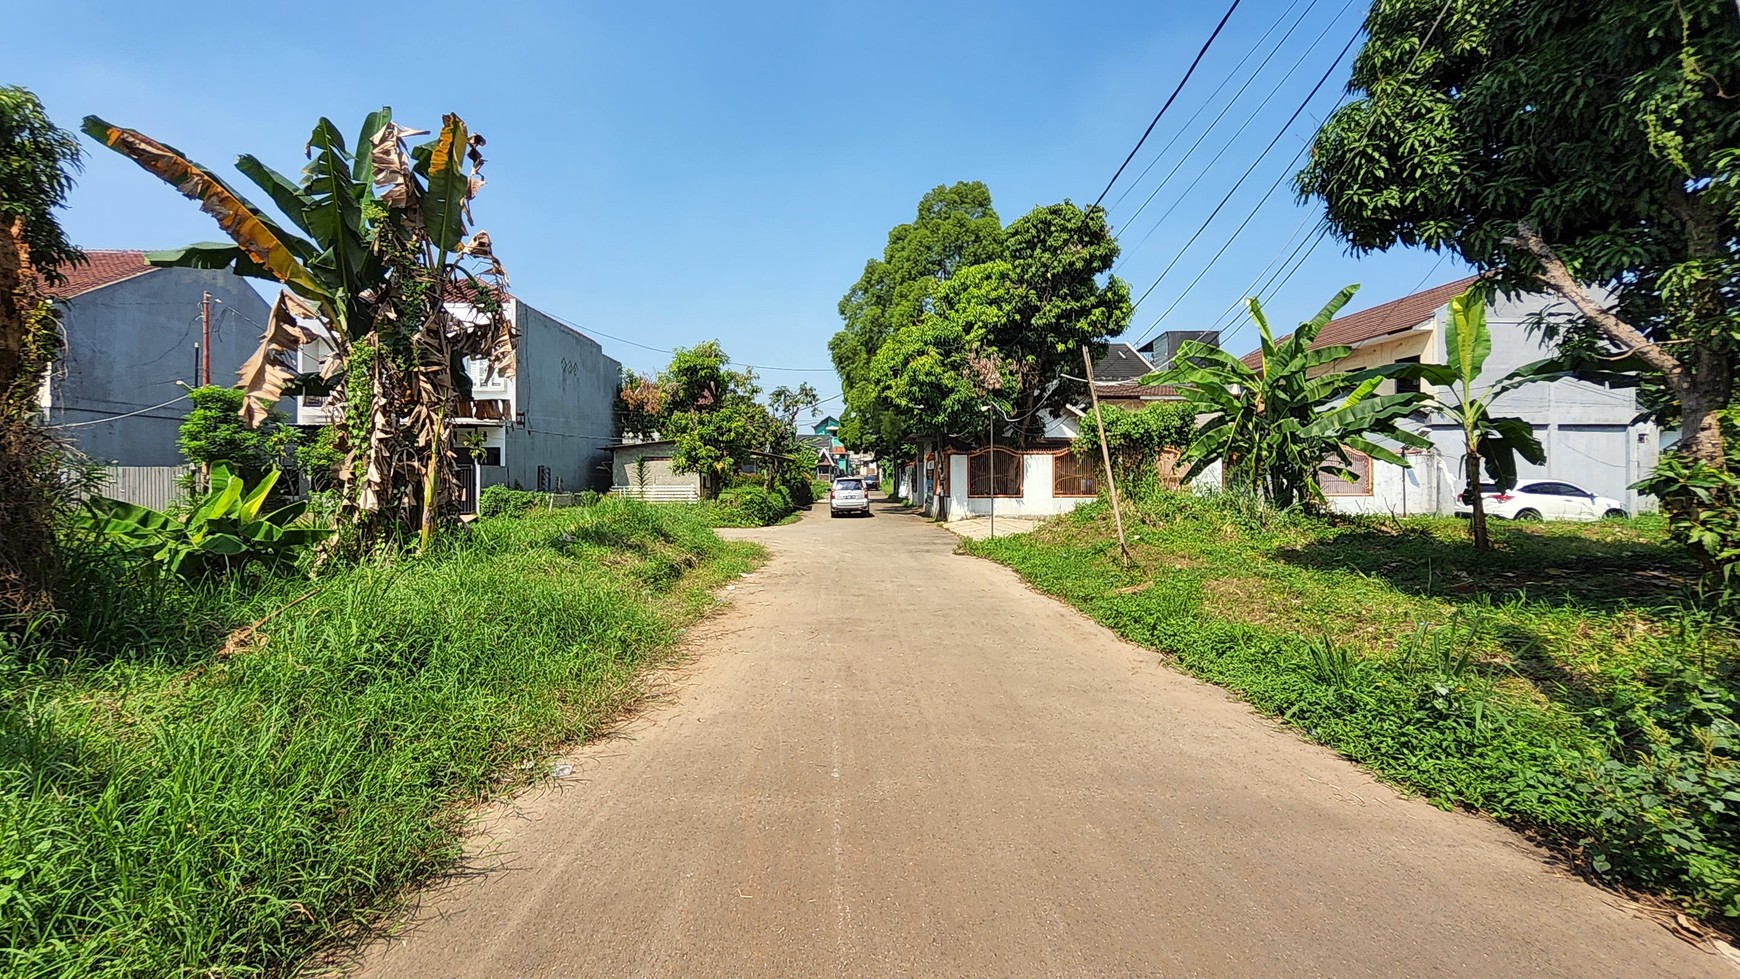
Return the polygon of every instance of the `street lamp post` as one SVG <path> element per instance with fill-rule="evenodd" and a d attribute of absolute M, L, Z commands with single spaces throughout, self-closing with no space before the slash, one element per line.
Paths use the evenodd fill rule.
<path fill-rule="evenodd" d="M 993 405 L 987 403 L 980 406 L 980 410 L 986 414 L 989 437 L 988 462 L 988 469 L 990 496 L 990 513 L 989 534 L 990 538 L 995 538 L 995 510 L 997 497 L 995 483 L 995 447 L 994 428 L 996 416 L 993 412 Z M 970 471 L 969 473 L 969 488 L 970 486 Z"/>

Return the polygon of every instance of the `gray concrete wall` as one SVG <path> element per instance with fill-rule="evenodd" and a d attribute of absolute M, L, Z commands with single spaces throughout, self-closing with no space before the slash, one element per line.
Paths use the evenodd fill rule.
<path fill-rule="evenodd" d="M 574 492 L 587 489 L 606 490 L 611 483 L 609 446 L 617 440 L 615 404 L 621 372 L 620 363 L 605 355 L 596 341 L 524 303 L 515 301 L 516 322 L 521 335 L 514 381 L 515 410 L 525 412 L 525 427 L 508 426 L 503 460 L 509 471 L 509 484 L 536 490 L 539 466 L 550 467 L 550 489 Z"/>
<path fill-rule="evenodd" d="M 126 466 L 175 466 L 183 462 L 176 446 L 177 429 L 192 405 L 186 401 L 152 409 L 185 393 L 174 381 L 195 384 L 195 346 L 201 338 L 200 305 L 202 292 L 209 290 L 219 303 L 213 303 L 211 360 L 214 384 L 234 385 L 237 370 L 258 345 L 270 307 L 245 279 L 224 270 L 157 269 L 60 302 L 64 354 L 50 371 L 48 423 L 67 435 L 91 459 Z M 135 412 L 141 413 L 95 424 L 78 424 Z"/>
<path fill-rule="evenodd" d="M 1495 415 L 1520 417 L 1530 422 L 1546 451 L 1546 465 L 1519 464 L 1520 479 L 1555 479 L 1573 483 L 1589 491 L 1624 502 L 1631 512 L 1655 509 L 1655 501 L 1628 488 L 1648 474 L 1659 458 L 1659 430 L 1652 423 L 1635 421 L 1639 412 L 1634 389 L 1614 390 L 1572 379 L 1526 385 L 1503 395 L 1492 408 Z M 1488 322 L 1494 345 L 1475 390 L 1479 391 L 1519 366 L 1550 356 L 1553 349 L 1528 327 L 1536 311 L 1565 312 L 1570 308 L 1555 296 L 1537 295 L 1498 301 L 1488 309 Z M 1434 424 L 1431 437 L 1452 463 L 1461 455 L 1460 430 L 1445 430 Z"/>

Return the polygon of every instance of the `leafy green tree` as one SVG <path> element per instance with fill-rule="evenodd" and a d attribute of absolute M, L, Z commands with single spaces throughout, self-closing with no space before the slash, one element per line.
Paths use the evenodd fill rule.
<path fill-rule="evenodd" d="M 1067 201 L 1038 207 L 1009 225 L 1004 236 L 1013 285 L 1013 316 L 999 324 L 985 324 L 985 344 L 996 351 L 1002 370 L 1014 376 L 1015 386 L 1011 399 L 1022 422 L 1016 433 L 1023 444 L 1043 429 L 1038 402 L 1042 391 L 1079 365 L 1084 346 L 1103 353 L 1108 338 L 1123 333 L 1133 312 L 1128 287 L 1122 280 L 1108 274 L 1120 252 L 1102 207 L 1081 208 Z M 1053 396 L 1086 395 L 1080 384 L 1064 383 Z"/>
<path fill-rule="evenodd" d="M 879 380 L 874 389 L 875 406 L 890 416 L 902 419 L 904 428 L 914 436 L 944 438 L 955 435 L 977 434 L 987 422 L 979 407 L 985 403 L 989 386 L 974 378 L 971 361 L 975 343 L 957 321 L 945 316 L 931 316 L 892 335 L 878 352 L 872 370 Z"/>
<path fill-rule="evenodd" d="M 774 388 L 768 395 L 769 410 L 786 428 L 794 431 L 798 416 L 807 409 L 814 415 L 819 396 L 815 388 L 807 383 L 802 383 L 795 389 L 782 385 Z"/>
<path fill-rule="evenodd" d="M 1529 424 L 1519 417 L 1494 417 L 1489 411 L 1498 397 L 1524 384 L 1552 378 L 1542 374 L 1540 362 L 1519 368 L 1494 382 L 1478 395 L 1472 389 L 1491 351 L 1491 335 L 1486 323 L 1486 290 L 1478 285 L 1452 300 L 1444 335 L 1449 364 L 1428 366 L 1422 373 L 1438 389 L 1433 396 L 1437 408 L 1460 426 L 1464 440 L 1463 474 L 1466 482 L 1464 499 L 1472 506 L 1471 532 L 1476 550 L 1491 549 L 1480 482 L 1482 460 L 1487 472 L 1502 491 L 1517 484 L 1517 454 L 1536 466 L 1545 463 L 1545 452 Z"/>
<path fill-rule="evenodd" d="M 53 583 L 60 566 L 54 535 L 55 510 L 65 497 L 65 481 L 53 459 L 55 443 L 38 423 L 38 397 L 43 376 L 57 348 L 53 305 L 39 293 L 39 284 L 63 282 L 62 269 L 82 261 L 84 256 L 67 240 L 55 214 L 64 204 L 81 160 L 77 139 L 52 124 L 35 95 L 22 88 L 0 85 L 0 621 L 53 606 Z"/>
<path fill-rule="evenodd" d="M 1732 402 L 1740 328 L 1740 33 L 1731 0 L 1615 0 L 1590 5 L 1547 0 L 1376 0 L 1366 21 L 1369 38 L 1354 65 L 1350 89 L 1357 97 L 1333 114 L 1318 133 L 1297 187 L 1325 201 L 1329 223 L 1357 252 L 1416 245 L 1447 250 L 1492 273 L 1506 290 L 1552 290 L 1567 300 L 1579 318 L 1563 331 L 1567 345 L 1607 355 L 1625 354 L 1670 395 L 1681 424 L 1680 452 L 1699 466 L 1725 467 L 1724 439 L 1718 416 Z"/>
<path fill-rule="evenodd" d="M 902 419 L 886 415 L 875 391 L 881 379 L 872 366 L 883 344 L 899 329 L 916 324 L 934 308 L 936 293 L 958 270 L 1002 257 L 1002 226 L 985 185 L 975 181 L 935 187 L 920 200 L 914 220 L 891 229 L 882 258 L 868 261 L 862 274 L 838 304 L 843 327 L 829 342 L 831 358 L 841 379 L 845 404 L 840 437 L 851 448 L 890 457 L 899 456 L 905 435 Z"/>
<path fill-rule="evenodd" d="M 778 422 L 756 399 L 759 391 L 753 371 L 730 369 L 728 357 L 717 340 L 675 350 L 668 366 L 654 379 L 639 379 L 622 392 L 639 424 L 638 434 L 656 433 L 674 442 L 673 471 L 700 474 L 703 495 L 711 500 L 727 482 L 756 452 L 765 451 L 775 438 Z"/>
<path fill-rule="evenodd" d="M 365 118 L 353 152 L 331 120 L 319 119 L 305 148 L 310 161 L 294 181 L 249 154 L 238 157 L 236 168 L 267 193 L 283 221 L 238 195 L 222 179 L 165 144 L 94 117 L 85 118 L 84 132 L 170 184 L 213 216 L 235 244 L 200 244 L 148 255 L 152 264 L 234 269 L 240 274 L 276 280 L 283 285 L 259 349 L 242 368 L 243 416 L 256 425 L 288 387 L 317 383 L 327 386 L 344 410 L 341 512 L 347 523 L 344 539 L 358 549 L 418 529 L 426 549 L 439 520 L 458 517 L 457 442 L 448 421 L 471 394 L 465 359 L 487 359 L 499 375 L 514 373 L 515 331 L 506 309 L 506 278 L 487 233 L 470 228 L 470 203 L 481 185 L 482 140 L 456 115 L 446 115 L 434 139 L 412 147 L 407 141 L 427 133 L 399 126 L 386 106 Z M 320 380 L 296 376 L 295 351 L 319 337 L 336 349 Z"/>
<path fill-rule="evenodd" d="M 179 427 L 177 445 L 180 452 L 188 461 L 207 469 L 221 464 L 248 484 L 259 483 L 269 471 L 280 468 L 297 446 L 298 434 L 283 412 L 272 408 L 258 427 L 251 426 L 240 416 L 247 395 L 239 389 L 215 386 L 204 386 L 193 390 L 188 394 L 193 406 Z"/>
<path fill-rule="evenodd" d="M 1274 507 L 1317 506 L 1323 499 L 1316 477 L 1323 472 L 1352 479 L 1348 449 L 1403 467 L 1408 465 L 1398 452 L 1372 440 L 1381 437 L 1408 447 L 1429 447 L 1428 439 L 1397 426 L 1422 400 L 1420 393 L 1376 394 L 1383 372 L 1321 371 L 1352 352 L 1348 346 L 1310 347 L 1321 330 L 1350 299 L 1358 286 L 1349 286 L 1336 295 L 1317 315 L 1280 341 L 1275 340 L 1264 312 L 1255 297 L 1246 301 L 1261 340 L 1261 362 L 1254 368 L 1217 347 L 1190 340 L 1181 345 L 1173 368 L 1145 376 L 1143 383 L 1174 385 L 1197 413 L 1207 415 L 1178 461 L 1188 467 L 1182 478 L 1188 482 L 1213 462 L 1222 462 L 1228 487 L 1266 499 Z"/>

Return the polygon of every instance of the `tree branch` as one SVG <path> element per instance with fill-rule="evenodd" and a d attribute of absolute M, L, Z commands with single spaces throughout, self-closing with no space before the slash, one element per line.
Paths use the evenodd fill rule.
<path fill-rule="evenodd" d="M 1635 353 L 1641 360 L 1658 370 L 1677 395 L 1683 398 L 1688 382 L 1686 366 L 1637 329 L 1597 303 L 1577 281 L 1564 262 L 1538 232 L 1526 222 L 1518 222 L 1516 233 L 1503 239 L 1502 244 L 1523 250 L 1535 258 L 1541 265 L 1540 281 L 1569 302 L 1609 340 L 1623 348 L 1622 356 Z"/>

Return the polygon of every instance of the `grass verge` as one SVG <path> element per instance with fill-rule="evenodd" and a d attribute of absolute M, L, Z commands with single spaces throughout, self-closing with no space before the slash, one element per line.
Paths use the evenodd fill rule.
<path fill-rule="evenodd" d="M 1740 644 L 1731 626 L 1683 600 L 1696 575 L 1657 519 L 1574 524 L 1496 524 L 1497 553 L 1478 555 L 1467 542 L 1467 524 L 1451 519 L 1321 521 L 1257 511 L 1232 500 L 1159 494 L 1130 508 L 1131 565 L 1118 562 L 1111 517 L 1103 503 L 1083 508 L 1025 535 L 963 543 L 964 550 L 1011 566 L 1036 588 L 1070 603 L 1131 641 L 1168 653 L 1182 669 L 1237 693 L 1256 708 L 1440 805 L 1469 807 L 1539 833 L 1605 880 L 1669 897 L 1731 935 L 1740 921 L 1740 699 Z"/>
<path fill-rule="evenodd" d="M 265 640 L 223 656 L 226 637 L 311 590 L 306 580 L 222 593 L 163 590 L 112 622 L 92 622 L 86 645 L 52 655 L 0 654 L 0 973 L 9 976 L 234 976 L 281 973 L 298 958 L 379 918 L 408 888 L 452 864 L 469 807 L 507 784 L 532 778 L 552 749 L 589 736 L 636 696 L 643 669 L 676 641 L 684 626 L 718 604 L 710 589 L 760 561 L 754 545 L 725 542 L 685 509 L 610 499 L 591 507 L 480 521 L 424 558 L 347 569 L 316 583 L 320 590 L 264 625 Z"/>

